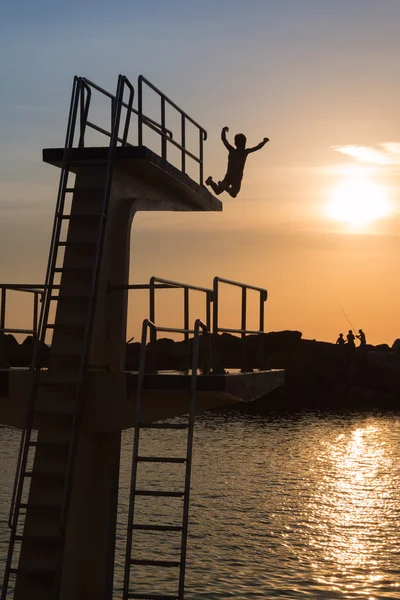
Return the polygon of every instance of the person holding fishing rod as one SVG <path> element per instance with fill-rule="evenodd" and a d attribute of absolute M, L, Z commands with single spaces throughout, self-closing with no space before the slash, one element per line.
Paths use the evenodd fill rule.
<path fill-rule="evenodd" d="M 362 346 L 366 346 L 366 338 L 365 334 L 362 329 L 359 329 L 359 335 L 356 335 L 356 336 L 360 341 L 360 347 Z"/>

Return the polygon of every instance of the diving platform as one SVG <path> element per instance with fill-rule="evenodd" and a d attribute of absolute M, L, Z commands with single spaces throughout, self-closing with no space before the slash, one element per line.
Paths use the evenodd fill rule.
<path fill-rule="evenodd" d="M 132 450 L 130 502 L 126 533 L 125 575 L 122 599 L 166 597 L 152 588 L 141 597 L 132 591 L 133 566 L 146 565 L 158 570 L 176 568 L 176 600 L 184 599 L 184 590 L 194 418 L 197 412 L 259 398 L 283 382 L 283 372 L 266 370 L 263 352 L 265 289 L 215 276 L 212 289 L 153 277 L 145 284 L 129 283 L 130 238 L 132 221 L 137 211 L 222 211 L 222 203 L 203 186 L 205 129 L 144 77 L 139 76 L 136 89 L 125 76 L 119 76 L 115 95 L 81 76 L 74 79 L 64 148 L 44 149 L 43 160 L 61 170 L 46 275 L 44 284 L 0 285 L 0 423 L 23 429 L 9 517 L 10 539 L 0 600 L 112 600 L 122 430 L 134 427 L 134 442 Z M 145 559 L 132 555 L 132 534 L 136 530 L 180 533 L 180 554 L 174 559 Z M 139 356 L 134 369 L 127 369 L 127 330 L 128 296 L 136 289 L 149 290 L 149 318 L 143 322 Z M 178 524 L 136 524 L 134 506 L 142 496 L 180 499 L 182 503 L 182 521 Z M 139 433 L 147 428 L 164 435 L 181 429 L 186 437 L 186 453 L 181 456 L 141 456 Z M 156 488 L 137 488 L 137 471 L 148 463 L 183 465 L 183 483 L 179 491 L 164 488 L 169 478 L 160 479 Z M 156 296 L 158 289 L 181 289 L 184 297 L 183 327 L 176 328 L 157 323 Z M 6 327 L 6 299 L 10 293 L 31 293 L 34 297 L 32 329 L 20 330 Z M 220 286 L 239 287 L 242 300 L 239 328 L 220 327 Z M 28 369 L 23 371 L 6 353 L 6 334 L 31 334 L 34 341 Z M 157 343 L 159 334 L 182 335 L 185 355 L 170 373 L 165 373 L 167 357 Z M 240 372 L 229 373 L 219 335 L 228 332 L 240 340 Z M 206 319 L 190 322 L 189 300 L 192 292 L 204 293 Z M 247 294 L 259 294 L 259 325 L 255 330 L 247 327 Z M 160 109 L 159 117 L 145 113 L 147 93 L 153 93 Z M 108 114 L 109 125 L 94 123 L 91 115 Z M 159 152 L 146 141 L 149 130 L 159 143 Z M 175 111 L 178 132 L 168 123 L 169 110 Z M 187 422 L 169 423 L 168 418 L 185 416 Z M 93 110 L 96 97 L 104 103 Z"/>
<path fill-rule="evenodd" d="M 88 372 L 88 379 L 93 379 L 95 395 L 91 392 L 85 400 L 85 413 L 84 418 L 87 428 L 94 432 L 118 432 L 135 427 L 138 378 L 138 373 Z M 196 412 L 225 408 L 234 404 L 254 401 L 284 383 L 284 371 L 278 369 L 255 372 L 201 375 L 197 377 Z M 187 414 L 190 383 L 190 375 L 182 373 L 169 373 L 145 374 L 143 401 L 145 422 L 154 422 L 181 416 Z M 0 374 L 0 424 L 23 429 L 26 423 L 31 374 L 28 369 L 3 370 Z M 33 429 L 38 429 L 40 425 L 39 420 L 33 421 Z M 115 395 L 116 390 L 122 390 L 121 394 Z M 46 373 L 48 379 L 50 374 Z"/>
<path fill-rule="evenodd" d="M 118 146 L 115 153 L 115 169 L 117 173 L 117 182 L 121 197 L 136 198 L 139 209 L 146 210 L 155 210 L 159 202 L 163 203 L 166 211 L 168 204 L 173 211 L 222 211 L 222 202 L 209 192 L 209 190 L 192 179 L 188 175 L 148 148 L 143 146 Z M 108 152 L 108 147 L 87 147 L 72 149 L 70 159 L 70 171 L 76 174 L 88 167 L 103 167 L 107 164 Z M 43 149 L 43 162 L 61 168 L 63 163 L 64 149 Z"/>

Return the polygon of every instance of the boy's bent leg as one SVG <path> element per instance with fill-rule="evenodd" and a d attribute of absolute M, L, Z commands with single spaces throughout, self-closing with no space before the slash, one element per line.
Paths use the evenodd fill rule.
<path fill-rule="evenodd" d="M 241 181 L 237 182 L 234 182 L 227 190 L 231 197 L 235 198 L 238 194 L 241 188 Z"/>
<path fill-rule="evenodd" d="M 210 186 L 215 194 L 218 195 L 222 193 L 223 190 L 224 192 L 225 187 L 222 182 L 218 184 L 215 183 L 212 179 L 212 177 L 210 177 L 206 180 L 206 184 Z"/>

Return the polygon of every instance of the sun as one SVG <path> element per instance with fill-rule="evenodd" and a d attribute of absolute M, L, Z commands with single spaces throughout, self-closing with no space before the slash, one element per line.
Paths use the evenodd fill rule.
<path fill-rule="evenodd" d="M 353 229 L 360 229 L 369 225 L 374 221 L 388 216 L 391 212 L 392 208 L 388 198 L 388 191 L 386 187 L 375 183 L 366 177 L 355 177 L 353 176 L 342 183 L 332 190 L 330 200 L 326 207 L 326 213 L 332 219 L 346 223 Z"/>

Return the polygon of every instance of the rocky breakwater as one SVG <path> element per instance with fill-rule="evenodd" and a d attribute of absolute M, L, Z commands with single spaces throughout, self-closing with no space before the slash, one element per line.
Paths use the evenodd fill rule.
<path fill-rule="evenodd" d="M 352 349 L 321 341 L 302 339 L 300 332 L 281 332 L 276 334 L 278 339 L 282 336 L 279 349 L 272 350 L 268 357 L 270 368 L 285 368 L 285 384 L 253 404 L 253 410 L 259 410 L 263 407 L 293 410 L 304 408 L 323 409 L 389 409 L 398 410 L 400 406 L 400 341 L 391 348 L 386 344 L 375 346 L 369 345 Z M 299 336 L 291 339 L 290 333 Z"/>
<path fill-rule="evenodd" d="M 358 347 L 354 350 L 321 341 L 303 339 L 301 332 L 295 331 L 268 332 L 262 336 L 261 344 L 258 336 L 247 336 L 245 353 L 241 339 L 227 333 L 218 336 L 217 347 L 213 347 L 213 358 L 217 373 L 227 369 L 240 369 L 244 363 L 246 371 L 253 368 L 272 369 L 285 369 L 285 384 L 250 405 L 254 411 L 273 409 L 294 410 L 303 408 L 340 409 L 362 408 L 381 409 L 400 409 L 400 340 L 395 342 L 392 348 L 386 345 Z M 158 369 L 185 369 L 191 343 L 178 342 L 168 339 L 161 339 L 148 347 L 149 370 L 157 364 Z M 137 370 L 140 344 L 134 343 L 127 346 L 127 370 Z M 205 340 L 202 340 L 202 355 L 206 356 Z M 249 410 L 250 404 L 244 409 Z"/>
<path fill-rule="evenodd" d="M 274 409 L 294 410 L 303 408 L 340 409 L 355 408 L 400 409 L 400 340 L 396 340 L 392 347 L 386 345 L 358 347 L 354 350 L 321 341 L 303 339 L 301 332 L 295 331 L 269 332 L 261 336 L 247 336 L 244 349 L 242 339 L 226 333 L 219 335 L 216 343 L 211 345 L 212 365 L 216 373 L 229 369 L 278 369 L 285 369 L 285 383 L 251 405 L 253 410 Z M 192 340 L 178 342 L 162 337 L 154 343 L 149 343 L 147 347 L 146 370 L 150 372 L 157 370 L 184 370 L 190 366 L 190 359 Z M 4 354 L 1 367 L 26 367 L 30 365 L 32 353 L 32 336 L 19 345 L 12 335 L 5 335 L 4 340 Z M 128 343 L 126 349 L 126 370 L 137 371 L 139 366 L 140 343 Z M 210 340 L 201 336 L 200 341 L 200 367 L 210 366 L 208 361 Z M 45 346 L 41 354 L 44 367 L 49 349 Z"/>

